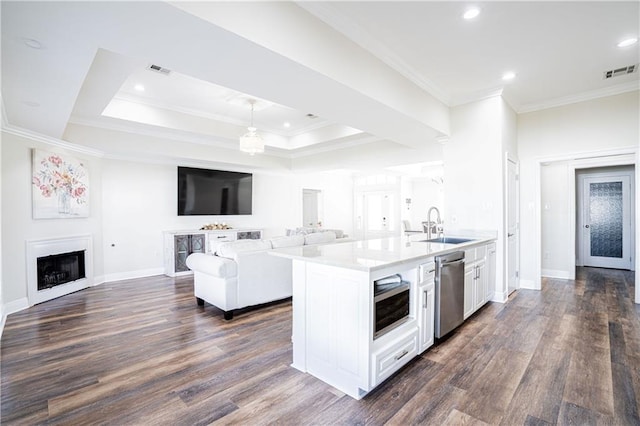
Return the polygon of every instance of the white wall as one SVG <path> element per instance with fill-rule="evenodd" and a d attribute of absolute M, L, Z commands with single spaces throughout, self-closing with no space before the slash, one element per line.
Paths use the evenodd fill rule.
<path fill-rule="evenodd" d="M 471 229 L 488 229 L 497 230 L 502 227 L 501 216 L 501 197 L 502 180 L 500 164 L 500 97 L 495 97 L 482 101 L 476 102 L 453 108 L 452 113 L 452 132 L 451 137 L 444 147 L 444 185 L 446 221 L 452 228 Z"/>
<path fill-rule="evenodd" d="M 32 239 L 51 238 L 84 234 L 91 234 L 93 238 L 94 272 L 95 276 L 102 276 L 104 272 L 102 245 L 102 220 L 101 159 L 84 154 L 68 151 L 45 143 L 41 141 L 12 134 L 2 131 L 2 191 L 2 286 L 3 300 L 7 313 L 25 306 L 27 302 L 26 271 L 26 241 Z M 37 148 L 67 154 L 84 160 L 89 174 L 90 218 L 32 220 L 31 183 L 32 148 Z"/>
<path fill-rule="evenodd" d="M 309 187 L 322 190 L 325 207 L 324 227 L 338 228 L 351 233 L 353 211 L 352 182 L 350 175 L 331 173 L 320 173 L 297 175 L 287 172 L 270 173 L 262 171 L 253 171 L 253 214 L 240 216 L 176 216 L 177 164 L 159 164 L 107 158 L 66 150 L 48 140 L 2 132 L 2 213 L 2 290 L 4 306 L 14 311 L 27 306 L 25 240 L 81 234 L 92 234 L 94 244 L 94 283 L 163 273 L 163 247 L 162 230 L 198 229 L 206 223 L 225 222 L 235 228 L 255 227 L 263 229 L 266 236 L 284 235 L 285 228 L 302 226 L 302 188 Z M 78 219 L 33 220 L 31 214 L 31 148 L 39 148 L 68 154 L 85 160 L 90 174 L 90 217 Z"/>
<path fill-rule="evenodd" d="M 427 220 L 427 214 L 430 207 L 434 206 L 438 208 L 443 218 L 445 214 L 444 209 L 444 185 L 441 183 L 437 183 L 429 177 L 421 177 L 419 178 L 410 178 L 409 195 L 412 200 L 411 207 L 407 211 L 404 194 L 402 197 L 402 203 L 403 219 L 405 216 L 409 220 L 414 230 L 422 230 L 422 222 Z M 445 234 L 448 224 L 444 222 Z"/>
<path fill-rule="evenodd" d="M 504 275 L 504 171 L 503 133 L 513 125 L 509 123 L 502 124 L 505 119 L 515 119 L 515 115 L 509 114 L 508 107 L 500 96 L 487 99 L 453 108 L 451 121 L 452 131 L 450 140 L 444 147 L 444 199 L 445 223 L 448 229 L 491 231 L 497 235 L 496 254 L 496 266 L 497 274 L 494 300 L 505 301 L 507 296 L 506 283 Z"/>
<path fill-rule="evenodd" d="M 542 219 L 542 275 L 550 277 L 567 278 L 571 277 L 571 271 L 567 270 L 567 265 L 575 262 L 570 255 L 570 250 L 563 249 L 572 238 L 570 214 L 571 210 L 571 198 L 566 196 L 572 193 L 573 183 L 569 175 L 570 167 L 566 161 L 543 165 L 541 169 Z"/>
<path fill-rule="evenodd" d="M 518 151 L 521 162 L 520 175 L 521 200 L 520 204 L 521 224 L 521 247 L 526 247 L 528 254 L 521 257 L 521 284 L 526 287 L 539 288 L 540 284 L 541 256 L 540 257 L 541 211 L 540 163 L 544 162 L 569 160 L 576 158 L 596 157 L 621 152 L 634 152 L 638 149 L 640 121 L 639 92 L 635 91 L 622 94 L 529 113 L 521 114 L 518 118 Z M 564 198 L 573 197 L 573 187 L 570 193 L 564 193 Z M 573 240 L 564 242 L 568 246 L 573 245 Z"/>

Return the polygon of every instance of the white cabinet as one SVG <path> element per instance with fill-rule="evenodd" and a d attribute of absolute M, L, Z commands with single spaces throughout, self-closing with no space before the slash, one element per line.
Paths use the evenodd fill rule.
<path fill-rule="evenodd" d="M 361 398 L 417 355 L 421 331 L 416 315 L 423 315 L 417 307 L 416 298 L 419 293 L 417 265 L 400 270 L 396 267 L 373 272 L 360 271 L 294 260 L 292 264 L 293 274 L 293 296 L 295 303 L 293 314 L 293 367 L 317 377 L 357 399 Z M 375 323 L 374 280 L 400 273 L 403 281 L 410 282 L 410 316 L 396 327 L 374 339 Z M 420 287 L 428 290 L 431 301 L 430 317 L 420 317 L 430 329 L 424 337 L 433 341 L 433 285 Z"/>
<path fill-rule="evenodd" d="M 419 353 L 418 348 L 418 336 L 415 330 L 411 330 L 408 334 L 399 338 L 396 342 L 373 354 L 373 364 L 374 368 L 373 377 L 373 386 L 378 385 Z"/>
<path fill-rule="evenodd" d="M 225 242 L 235 241 L 237 238 L 237 231 L 216 231 L 208 233 L 208 237 L 207 250 L 208 253 L 215 253 L 219 245 Z"/>
<path fill-rule="evenodd" d="M 421 286 L 418 289 L 418 306 L 419 342 L 418 353 L 421 353 L 433 345 L 434 341 L 434 298 L 435 297 L 433 280 L 430 284 Z"/>
<path fill-rule="evenodd" d="M 464 318 L 466 319 L 485 304 L 488 300 L 488 279 L 486 271 L 486 260 L 487 246 L 483 245 L 465 250 L 465 274 L 464 285 L 465 289 L 464 302 Z"/>
<path fill-rule="evenodd" d="M 432 259 L 426 263 L 421 265 L 419 269 L 419 278 L 417 302 L 418 313 L 417 315 L 419 331 L 418 348 L 418 353 L 422 353 L 434 344 L 434 317 L 435 289 L 434 285 L 435 273 L 435 264 Z"/>
<path fill-rule="evenodd" d="M 493 297 L 495 292 L 496 280 L 496 244 L 497 243 L 493 242 L 487 245 L 487 254 L 486 259 L 487 279 L 486 302 L 490 301 Z"/>
<path fill-rule="evenodd" d="M 477 262 L 475 267 L 476 271 L 475 288 L 474 300 L 475 304 L 474 311 L 480 309 L 486 302 L 487 284 L 486 265 L 484 259 Z"/>
<path fill-rule="evenodd" d="M 175 233 L 169 234 L 165 233 L 164 238 L 164 260 L 165 274 L 171 277 L 190 274 L 192 273 L 186 265 L 186 258 L 193 253 L 204 253 L 206 249 L 206 234 L 202 232 L 200 233 Z"/>
<path fill-rule="evenodd" d="M 467 319 L 475 310 L 474 298 L 475 294 L 475 272 L 476 274 L 475 263 L 472 265 L 470 265 L 465 258 L 465 265 L 464 288 L 464 319 Z"/>

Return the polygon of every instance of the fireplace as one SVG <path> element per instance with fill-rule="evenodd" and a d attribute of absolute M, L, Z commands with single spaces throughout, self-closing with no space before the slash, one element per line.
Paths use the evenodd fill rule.
<path fill-rule="evenodd" d="M 37 258 L 37 287 L 39 291 L 68 283 L 80 279 L 86 278 L 85 273 L 85 252 L 85 250 L 46 256 Z"/>
<path fill-rule="evenodd" d="M 41 240 L 33 240 L 27 241 L 27 285 L 29 305 L 33 305 L 89 287 L 92 283 L 92 239 L 90 235 Z"/>

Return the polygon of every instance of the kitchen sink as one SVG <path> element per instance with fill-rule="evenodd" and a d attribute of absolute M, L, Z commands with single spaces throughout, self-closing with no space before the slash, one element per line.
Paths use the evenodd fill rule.
<path fill-rule="evenodd" d="M 440 238 L 435 238 L 427 240 L 421 240 L 424 242 L 445 243 L 443 244 L 459 244 L 467 242 L 473 241 L 473 239 L 462 238 L 452 237 L 438 237 Z"/>

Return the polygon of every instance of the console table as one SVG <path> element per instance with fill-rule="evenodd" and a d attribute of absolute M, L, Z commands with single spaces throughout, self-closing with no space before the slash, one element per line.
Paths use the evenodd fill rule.
<path fill-rule="evenodd" d="M 245 229 L 205 230 L 196 230 L 164 231 L 164 263 L 165 275 L 172 277 L 191 274 L 193 273 L 186 265 L 186 258 L 193 253 L 209 253 L 214 252 L 218 244 L 225 242 L 243 239 L 262 239 L 262 230 L 253 228 Z"/>

